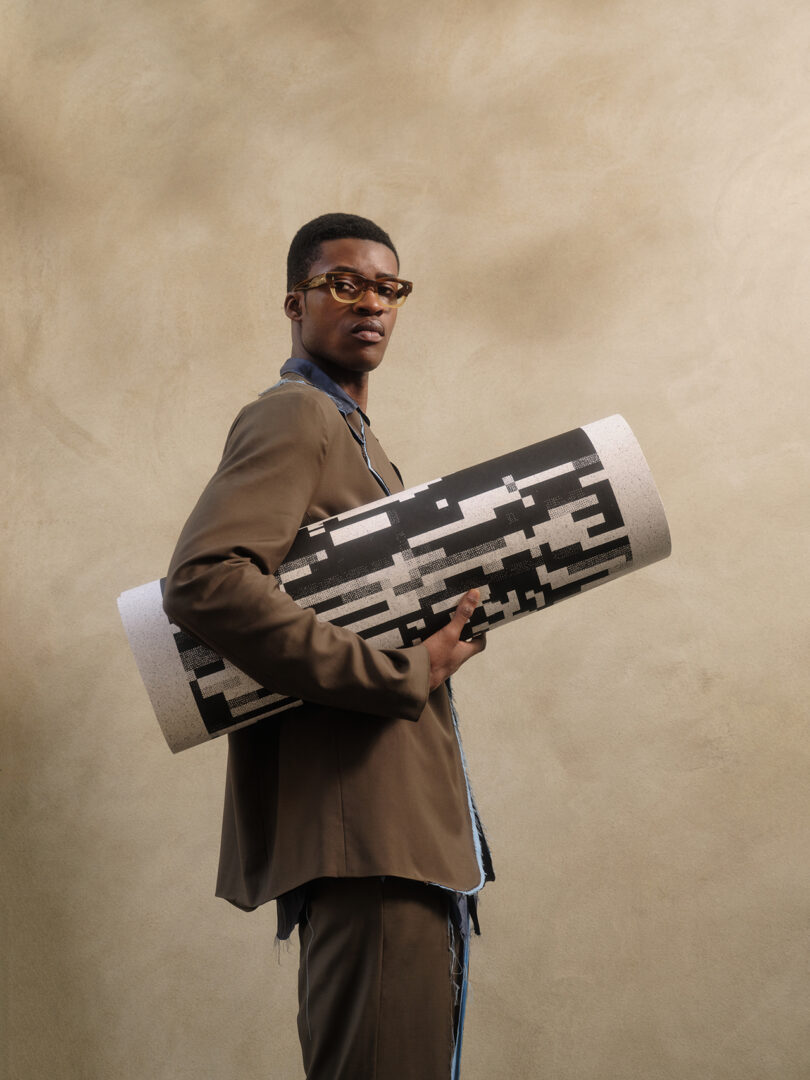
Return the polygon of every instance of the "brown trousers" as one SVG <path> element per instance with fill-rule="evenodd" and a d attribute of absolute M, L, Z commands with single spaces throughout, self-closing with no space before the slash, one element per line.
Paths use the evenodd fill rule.
<path fill-rule="evenodd" d="M 450 1078 L 461 981 L 460 950 L 449 924 L 449 895 L 439 888 L 395 877 L 321 880 L 313 883 L 306 914 L 300 925 L 299 1004 L 298 1026 L 307 1080 L 446 1080 Z"/>

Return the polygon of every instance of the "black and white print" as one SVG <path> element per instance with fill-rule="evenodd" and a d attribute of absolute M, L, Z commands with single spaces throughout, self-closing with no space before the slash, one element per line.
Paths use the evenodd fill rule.
<path fill-rule="evenodd" d="M 301 529 L 277 576 L 284 590 L 302 606 L 312 608 L 320 618 L 349 628 L 380 648 L 416 645 L 446 622 L 460 597 L 470 588 L 480 588 L 482 603 L 462 636 L 470 637 L 571 595 L 626 567 L 632 558 L 631 544 L 609 480 L 585 431 L 578 429 Z M 210 734 L 287 709 L 301 703 L 261 687 L 192 636 L 174 626 L 175 642 L 201 716 Z"/>
<path fill-rule="evenodd" d="M 460 597 L 473 586 L 481 591 L 481 602 L 463 636 L 483 633 L 670 554 L 667 520 L 643 455 L 625 420 L 616 415 L 302 528 L 277 574 L 281 587 L 301 606 L 311 608 L 319 618 L 351 629 L 375 646 L 392 648 L 416 645 L 448 620 Z M 156 582 L 122 594 L 118 603 L 141 673 L 170 747 L 181 749 L 301 704 L 298 700 L 262 687 L 226 660 L 167 620 L 160 602 L 161 587 Z"/>

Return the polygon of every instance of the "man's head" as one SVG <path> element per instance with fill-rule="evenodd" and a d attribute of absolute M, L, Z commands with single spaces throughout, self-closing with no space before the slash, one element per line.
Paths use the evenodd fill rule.
<path fill-rule="evenodd" d="M 288 290 L 283 309 L 292 322 L 293 356 L 311 360 L 340 384 L 362 382 L 381 362 L 396 321 L 396 293 L 407 295 L 409 283 L 398 284 L 399 260 L 391 238 L 379 226 L 365 218 L 346 214 L 327 214 L 302 226 L 293 240 L 288 257 Z"/>

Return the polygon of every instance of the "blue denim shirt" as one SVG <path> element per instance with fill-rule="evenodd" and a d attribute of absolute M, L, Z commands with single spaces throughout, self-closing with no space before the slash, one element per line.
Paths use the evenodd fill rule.
<path fill-rule="evenodd" d="M 356 402 L 334 381 L 311 361 L 297 358 L 291 358 L 285 362 L 280 372 L 282 379 L 288 374 L 299 374 L 330 397 L 344 416 L 348 415 L 357 410 L 366 423 L 370 422 Z"/>

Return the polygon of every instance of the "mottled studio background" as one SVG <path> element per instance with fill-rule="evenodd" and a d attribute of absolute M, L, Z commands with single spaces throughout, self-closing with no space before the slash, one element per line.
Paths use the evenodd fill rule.
<path fill-rule="evenodd" d="M 298 1080 L 294 951 L 274 953 L 272 909 L 245 916 L 213 897 L 225 746 L 220 742 L 172 757 L 162 740 L 117 620 L 116 595 L 164 572 L 178 531 L 216 461 L 236 409 L 273 381 L 290 339 L 281 308 L 286 247 L 299 223 L 329 209 L 362 212 L 391 230 L 415 287 L 370 397 L 374 426 L 412 484 L 614 412 L 625 414 L 645 450 L 671 521 L 671 560 L 498 632 L 458 680 L 468 755 L 500 876 L 483 900 L 484 937 L 475 946 L 464 1080 L 804 1080 L 810 1073 L 810 828 L 808 824 L 808 332 L 810 328 L 810 9 L 790 0 L 532 0 L 372 3 L 144 0 L 4 0 L 0 14 L 3 529 L 3 1024 L 0 1063 L 8 1080 Z"/>

